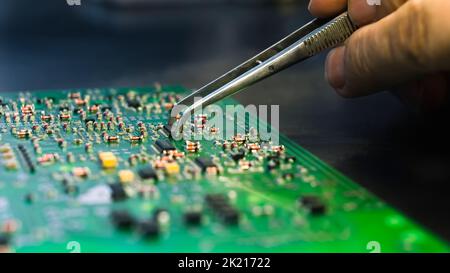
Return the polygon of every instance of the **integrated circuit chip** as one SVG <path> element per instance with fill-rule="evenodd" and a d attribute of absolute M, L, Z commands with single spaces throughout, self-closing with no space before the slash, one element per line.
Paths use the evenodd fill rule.
<path fill-rule="evenodd" d="M 141 179 L 156 179 L 157 177 L 157 175 L 155 171 L 151 166 L 146 166 L 148 167 L 144 167 L 138 170 L 138 173 Z"/>
<path fill-rule="evenodd" d="M 206 172 L 210 173 L 217 172 L 217 165 L 208 157 L 199 157 L 195 159 L 195 161 L 200 168 L 201 168 L 202 172 Z"/>
<path fill-rule="evenodd" d="M 172 143 L 167 140 L 160 140 L 160 139 L 155 142 L 155 146 L 158 150 L 159 152 L 164 153 L 165 153 L 176 150 L 176 148 Z"/>

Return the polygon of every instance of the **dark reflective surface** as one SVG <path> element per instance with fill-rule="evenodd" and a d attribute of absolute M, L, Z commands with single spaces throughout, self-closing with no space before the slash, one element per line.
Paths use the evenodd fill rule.
<path fill-rule="evenodd" d="M 121 11 L 101 8 L 84 1 L 82 7 L 68 7 L 64 0 L 36 1 L 3 0 L 0 17 L 0 91 L 95 87 L 140 86 L 152 85 L 155 81 L 198 88 L 271 44 L 311 19 L 304 4 L 289 7 L 248 5 L 214 6 L 190 8 L 157 8 Z M 323 79 L 323 55 L 298 65 L 254 86 L 235 97 L 245 104 L 279 104 L 281 111 L 281 131 L 328 163 L 429 228 L 450 240 L 449 194 L 450 172 L 449 136 L 444 130 L 450 119 L 437 120 L 433 118 L 424 120 L 413 115 L 395 98 L 387 93 L 351 100 L 341 99 L 329 88 Z"/>

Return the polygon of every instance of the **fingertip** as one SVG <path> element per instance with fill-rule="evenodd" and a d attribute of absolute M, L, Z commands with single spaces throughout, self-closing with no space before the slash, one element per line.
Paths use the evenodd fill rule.
<path fill-rule="evenodd" d="M 347 0 L 336 0 L 332 1 L 326 0 L 310 0 L 308 7 L 308 9 L 313 16 L 321 18 L 325 18 L 330 17 L 339 13 L 340 12 L 345 10 L 346 6 Z"/>
<path fill-rule="evenodd" d="M 325 77 L 329 84 L 341 95 L 341 90 L 343 90 L 345 86 L 345 69 L 344 65 L 345 47 L 341 46 L 330 51 L 327 57 L 325 67 Z"/>
<path fill-rule="evenodd" d="M 349 15 L 352 20 L 353 23 L 359 26 L 363 26 L 371 23 L 375 21 L 377 13 L 377 9 L 375 5 L 369 5 L 367 1 L 365 0 L 350 0 L 348 4 L 348 9 Z"/>
<path fill-rule="evenodd" d="M 336 93 L 340 96 L 344 98 L 353 98 L 358 97 L 354 92 L 348 89 L 349 88 L 345 86 L 341 88 L 335 88 Z"/>

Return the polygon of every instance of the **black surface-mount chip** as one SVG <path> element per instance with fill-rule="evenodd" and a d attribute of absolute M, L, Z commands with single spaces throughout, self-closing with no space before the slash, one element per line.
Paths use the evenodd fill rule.
<path fill-rule="evenodd" d="M 184 222 L 188 225 L 192 226 L 196 226 L 201 224 L 202 216 L 201 212 L 197 211 L 189 211 L 184 213 Z"/>
<path fill-rule="evenodd" d="M 5 236 L 7 235 L 0 234 L 0 247 L 4 247 L 9 245 L 9 241 L 10 241 L 9 237 Z"/>
<path fill-rule="evenodd" d="M 141 105 L 140 101 L 137 99 L 128 99 L 126 100 L 128 107 L 134 108 L 136 109 L 140 107 Z"/>
<path fill-rule="evenodd" d="M 146 220 L 139 223 L 137 229 L 139 233 L 140 234 L 144 237 L 148 238 L 152 238 L 156 237 L 159 233 L 159 227 L 158 222 L 153 219 L 149 219 L 151 220 Z"/>
<path fill-rule="evenodd" d="M 207 157 L 199 157 L 195 159 L 196 164 L 201 168 L 202 172 L 207 172 L 205 171 L 209 168 L 217 168 L 217 165 L 213 162 L 211 158 Z"/>
<path fill-rule="evenodd" d="M 301 205 L 306 206 L 310 205 L 311 204 L 320 202 L 320 200 L 317 196 L 313 195 L 306 195 L 301 197 L 300 198 L 299 202 L 300 200 Z"/>
<path fill-rule="evenodd" d="M 162 127 L 162 131 L 169 137 L 171 137 L 172 136 L 171 132 L 172 126 L 168 124 L 166 124 Z"/>
<path fill-rule="evenodd" d="M 113 183 L 115 184 L 110 184 L 111 192 L 111 198 L 115 201 L 119 201 L 123 200 L 127 198 L 127 195 L 123 187 L 120 183 Z"/>
<path fill-rule="evenodd" d="M 208 194 L 205 196 L 205 200 L 208 205 L 208 206 L 215 207 L 228 204 L 228 200 L 226 196 L 222 194 Z"/>
<path fill-rule="evenodd" d="M 326 211 L 326 206 L 322 203 L 314 203 L 309 206 L 309 211 L 314 215 L 321 215 L 325 213 Z"/>
<path fill-rule="evenodd" d="M 155 145 L 155 146 L 159 152 L 164 153 L 166 153 L 170 151 L 176 150 L 176 147 L 170 142 L 166 140 L 156 140 Z"/>
<path fill-rule="evenodd" d="M 234 225 L 238 224 L 239 220 L 239 214 L 238 210 L 233 207 L 229 202 L 228 198 L 222 194 L 209 194 L 205 196 L 205 200 L 207 204 L 212 210 L 222 221 L 224 223 L 228 225 Z"/>
<path fill-rule="evenodd" d="M 326 210 L 326 206 L 325 205 L 320 199 L 320 198 L 314 195 L 305 195 L 300 198 L 300 201 L 301 205 L 309 210 L 311 214 L 318 215 L 324 214 Z"/>
<path fill-rule="evenodd" d="M 227 209 L 223 209 L 218 212 L 219 217 L 220 217 L 225 224 L 234 225 L 238 223 L 239 221 L 239 215 L 238 211 L 234 208 L 230 207 L 225 208 Z"/>
<path fill-rule="evenodd" d="M 155 171 L 152 166 L 149 166 L 142 168 L 139 170 L 138 171 L 138 175 L 139 175 L 141 179 L 156 179 L 157 177 L 157 175 Z"/>
<path fill-rule="evenodd" d="M 245 150 L 241 149 L 240 150 L 232 154 L 231 156 L 234 161 L 238 161 L 244 158 L 245 156 Z"/>
<path fill-rule="evenodd" d="M 116 210 L 112 212 L 111 213 L 110 217 L 113 224 L 115 226 L 120 229 L 129 229 L 135 225 L 135 220 L 133 216 L 127 211 L 123 210 Z"/>

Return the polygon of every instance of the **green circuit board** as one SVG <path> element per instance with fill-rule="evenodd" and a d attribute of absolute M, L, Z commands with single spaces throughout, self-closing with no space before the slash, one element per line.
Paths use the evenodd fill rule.
<path fill-rule="evenodd" d="M 449 252 L 448 244 L 412 221 L 296 144 L 281 135 L 279 144 L 249 138 L 250 130 L 229 139 L 199 140 L 174 140 L 165 126 L 172 106 L 190 90 L 175 86 L 164 87 L 70 90 L 0 93 L 0 251 L 7 252 L 361 252 Z M 204 127 L 203 131 L 212 134 L 222 129 Z M 222 105 L 237 103 L 229 98 Z"/>

